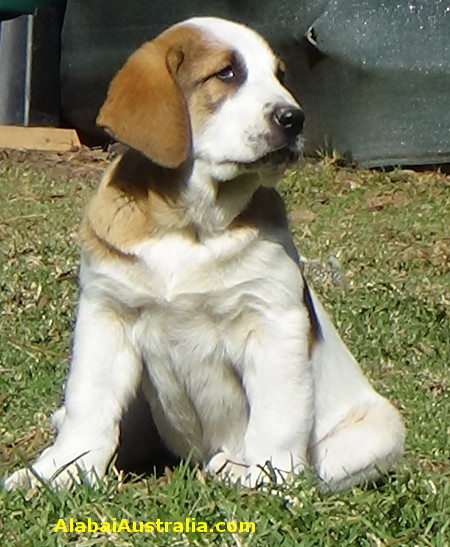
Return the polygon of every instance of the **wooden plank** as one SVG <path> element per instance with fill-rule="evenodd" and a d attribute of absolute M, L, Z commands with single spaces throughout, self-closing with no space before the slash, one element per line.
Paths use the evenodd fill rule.
<path fill-rule="evenodd" d="M 10 126 L 4 126 L 0 125 L 0 148 L 52 151 L 60 152 L 73 150 L 82 147 L 75 129 L 65 129 L 50 127 L 32 127 Z"/>

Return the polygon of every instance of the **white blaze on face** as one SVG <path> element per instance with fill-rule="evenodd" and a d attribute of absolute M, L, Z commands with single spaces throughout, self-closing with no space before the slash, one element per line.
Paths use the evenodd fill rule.
<path fill-rule="evenodd" d="M 193 146 L 196 159 L 201 159 L 208 163 L 217 174 L 222 173 L 224 179 L 229 178 L 229 174 L 238 169 L 237 164 L 248 164 L 256 161 L 276 148 L 273 143 L 273 133 L 276 129 L 271 119 L 275 106 L 289 106 L 298 108 L 298 104 L 290 93 L 280 82 L 277 77 L 279 62 L 267 43 L 262 37 L 252 30 L 242 25 L 221 19 L 211 18 L 194 18 L 184 23 L 201 29 L 206 39 L 223 44 L 224 48 L 235 52 L 245 71 L 245 79 L 236 91 L 220 107 L 214 114 L 206 118 L 193 136 Z"/>

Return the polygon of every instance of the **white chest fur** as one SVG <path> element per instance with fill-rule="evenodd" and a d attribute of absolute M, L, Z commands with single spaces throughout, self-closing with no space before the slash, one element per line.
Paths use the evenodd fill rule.
<path fill-rule="evenodd" d="M 118 260 L 116 264 L 91 264 L 83 273 L 84 284 L 89 288 L 95 287 L 115 302 L 139 311 L 130 315 L 129 334 L 148 371 L 147 395 L 152 404 L 154 418 L 168 445 L 178 454 L 186 457 L 190 451 L 195 459 L 206 460 L 219 450 L 227 450 L 235 454 L 240 454 L 249 412 L 242 371 L 247 342 L 251 333 L 261 329 L 272 310 L 282 307 L 285 311 L 299 306 L 302 286 L 299 270 L 280 244 L 259 238 L 256 232 L 248 229 L 210 239 L 200 244 L 179 234 L 167 235 L 159 240 L 150 240 L 134 250 L 139 261 L 128 264 Z"/>
<path fill-rule="evenodd" d="M 239 236 L 226 234 L 210 238 L 201 243 L 194 241 L 188 236 L 181 235 L 177 233 L 165 235 L 163 238 L 150 241 L 139 246 L 135 251 L 150 276 L 153 290 L 156 298 L 161 298 L 169 302 L 178 296 L 186 293 L 190 294 L 214 292 L 226 284 L 224 273 L 231 260 L 234 264 L 240 253 L 245 252 L 246 248 L 255 241 L 255 235 L 252 231 L 248 230 Z"/>

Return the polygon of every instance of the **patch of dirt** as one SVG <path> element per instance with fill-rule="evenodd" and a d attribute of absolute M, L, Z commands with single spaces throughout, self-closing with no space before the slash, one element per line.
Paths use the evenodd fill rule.
<path fill-rule="evenodd" d="M 53 152 L 33 150 L 20 150 L 0 149 L 0 163 L 8 163 L 14 166 L 32 170 L 33 173 L 44 174 L 51 178 L 62 179 L 66 179 L 77 178 L 98 180 L 105 169 L 117 154 L 118 150 L 114 146 L 107 150 L 99 148 L 93 148 L 83 147 L 77 150 L 68 152 Z"/>

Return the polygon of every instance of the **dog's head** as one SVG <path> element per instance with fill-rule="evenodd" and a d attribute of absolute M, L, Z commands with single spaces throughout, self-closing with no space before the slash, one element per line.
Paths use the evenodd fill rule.
<path fill-rule="evenodd" d="M 297 103 L 283 84 L 284 67 L 261 36 L 245 26 L 218 18 L 194 18 L 169 28 L 154 40 L 146 43 L 130 57 L 111 83 L 106 100 L 99 113 L 97 123 L 118 140 L 141 152 L 157 164 L 174 169 L 190 159 L 204 163 L 211 176 L 219 180 L 230 180 L 242 172 L 262 170 L 265 165 L 284 165 L 298 158 L 301 146 L 300 139 L 304 117 Z"/>

